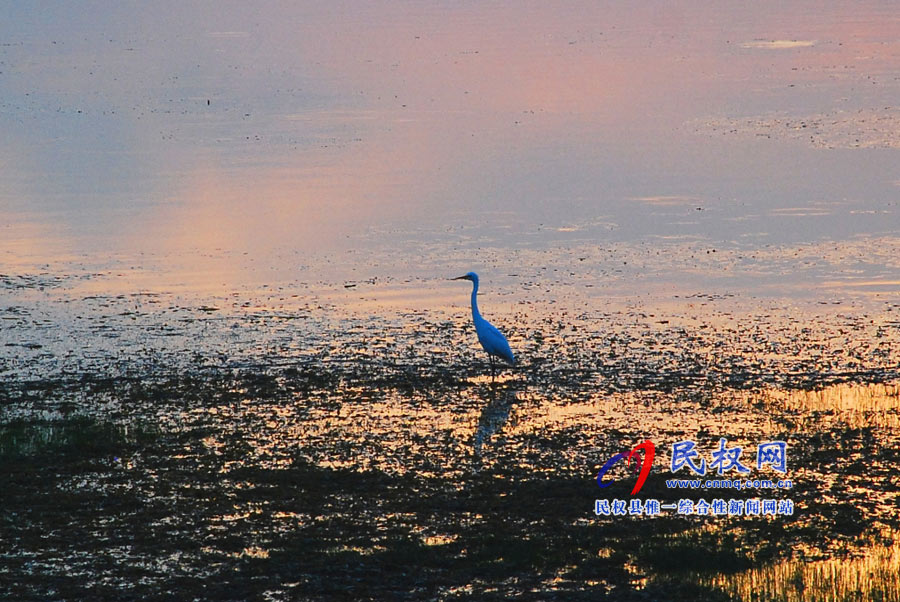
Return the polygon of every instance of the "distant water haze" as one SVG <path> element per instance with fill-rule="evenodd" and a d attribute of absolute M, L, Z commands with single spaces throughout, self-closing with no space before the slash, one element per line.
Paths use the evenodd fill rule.
<path fill-rule="evenodd" d="M 799 279 L 808 287 L 832 282 L 834 291 L 897 293 L 900 180 L 900 17 L 893 3 L 703 3 L 699 2 L 455 4 L 382 2 L 269 3 L 212 3 L 6 3 L 0 17 L 0 271 L 77 270 L 124 273 L 145 287 L 163 286 L 176 272 L 186 285 L 211 279 L 221 286 L 295 278 L 304 270 L 321 279 L 450 276 L 472 269 L 510 274 L 512 266 L 553 264 L 562 271 L 580 263 L 595 275 L 639 268 L 664 280 L 695 282 L 699 288 L 751 290 L 762 282 L 775 288 Z M 635 294 L 650 284 L 645 278 L 629 285 Z"/>

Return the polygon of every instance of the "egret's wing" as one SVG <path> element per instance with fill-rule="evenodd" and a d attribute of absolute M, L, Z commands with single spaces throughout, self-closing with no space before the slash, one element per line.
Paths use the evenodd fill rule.
<path fill-rule="evenodd" d="M 508 342 L 505 336 L 495 327 L 487 321 L 482 319 L 476 327 L 479 340 L 487 353 L 497 356 L 502 358 L 511 364 L 515 364 L 515 359 Z"/>

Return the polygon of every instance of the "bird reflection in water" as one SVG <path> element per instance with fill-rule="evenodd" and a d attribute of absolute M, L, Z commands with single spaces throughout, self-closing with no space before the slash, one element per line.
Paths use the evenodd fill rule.
<path fill-rule="evenodd" d="M 488 402 L 482 410 L 473 439 L 473 446 L 476 458 L 480 460 L 483 446 L 496 433 L 500 431 L 509 420 L 512 407 L 516 402 L 518 389 L 512 381 L 502 385 L 493 381 L 487 386 Z"/>

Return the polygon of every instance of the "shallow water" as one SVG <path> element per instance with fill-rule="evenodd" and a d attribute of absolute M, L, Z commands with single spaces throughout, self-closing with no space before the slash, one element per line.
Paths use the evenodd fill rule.
<path fill-rule="evenodd" d="M 891 4 L 865 3 L 852 6 L 664 3 L 627 7 L 588 4 L 494 6 L 382 3 L 252 7 L 217 2 L 150 11 L 134 6 L 6 6 L 0 25 L 0 466 L 3 594 L 18 598 L 206 596 L 242 599 L 429 598 L 752 599 L 762 586 L 793 600 L 806 589 L 839 599 L 882 592 L 896 598 L 898 400 L 900 327 L 900 175 L 897 171 L 900 20 Z M 722 437 L 749 456 L 763 440 L 787 442 L 789 490 L 712 493 L 668 487 L 672 444 L 691 439 L 709 456 Z M 659 501 L 774 498 L 793 501 L 793 515 L 607 517 L 595 514 L 596 499 L 630 499 L 633 471 L 617 464 L 609 490 L 597 487 L 597 472 L 611 456 L 652 440 L 658 455 L 640 497 Z M 473 269 L 482 274 L 481 309 L 507 336 L 521 364 L 492 379 L 470 323 L 467 283 L 446 280 Z M 864 590 L 853 585 L 865 571 L 880 576 Z"/>
<path fill-rule="evenodd" d="M 862 277 L 896 293 L 896 267 L 867 253 L 897 243 L 896 111 L 899 23 L 891 4 L 867 3 L 841 7 L 682 3 L 624 7 L 595 5 L 493 7 L 352 3 L 254 9 L 238 4 L 173 6 L 162 12 L 109 6 L 99 9 L 8 7 L 0 29 L 0 66 L 3 181 L 0 196 L 4 238 L 0 262 L 21 268 L 69 262 L 84 271 L 114 269 L 139 277 L 132 283 L 155 289 L 177 280 L 190 287 L 290 281 L 303 266 L 329 267 L 323 273 L 333 281 L 376 261 L 361 277 L 408 277 L 409 264 L 440 259 L 446 249 L 465 250 L 439 269 L 492 268 L 488 250 L 502 263 L 516 260 L 516 251 L 611 245 L 631 253 L 660 251 L 679 261 L 671 277 L 699 275 L 707 284 L 753 290 L 757 283 L 727 261 L 696 272 L 691 256 L 711 249 L 759 259 L 750 267 L 767 269 L 766 255 L 832 243 L 864 246 L 866 261 L 838 254 L 824 270 L 829 282 Z M 790 272 L 775 281 L 790 286 Z"/>
<path fill-rule="evenodd" d="M 452 306 L 389 312 L 392 296 L 373 314 L 373 300 L 337 303 L 350 290 L 341 285 L 310 289 L 302 296 L 264 289 L 214 297 L 183 293 L 96 296 L 30 285 L 7 291 L 18 302 L 6 311 L 0 446 L 8 488 L 6 538 L 15 545 L 3 556 L 14 596 L 144 596 L 173 591 L 230 597 L 360 598 L 369 595 L 449 599 L 470 596 L 600 595 L 716 599 L 717 591 L 742 591 L 741 579 L 710 578 L 751 569 L 773 581 L 797 571 L 769 569 L 775 561 L 861 554 L 877 534 L 897 530 L 895 478 L 898 418 L 895 305 L 874 314 L 870 304 L 780 304 L 713 295 L 675 298 L 651 311 L 640 302 L 590 311 L 591 302 L 573 293 L 546 304 L 530 303 L 514 293 L 490 295 L 512 306 L 497 317 L 522 361 L 493 380 L 476 348 L 466 308 Z M 763 440 L 788 442 L 790 491 L 705 492 L 668 488 L 671 444 L 688 439 L 711 451 L 721 436 L 749 451 Z M 659 456 L 641 495 L 661 500 L 769 497 L 793 501 L 794 514 L 774 517 L 596 517 L 594 499 L 629 499 L 630 471 L 616 467 L 610 494 L 598 489 L 595 478 L 605 459 L 646 439 L 654 441 Z M 358 283 L 376 300 L 382 285 Z M 418 567 L 416 573 L 396 572 L 398 564 Z M 648 538 L 642 519 L 659 525 Z"/>

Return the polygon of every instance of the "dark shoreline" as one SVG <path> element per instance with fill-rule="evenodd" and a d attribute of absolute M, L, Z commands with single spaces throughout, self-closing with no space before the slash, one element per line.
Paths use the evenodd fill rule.
<path fill-rule="evenodd" d="M 888 507 L 877 509 L 865 490 L 832 492 L 814 478 L 795 476 L 795 516 L 772 518 L 661 517 L 625 520 L 592 515 L 596 497 L 627 498 L 631 484 L 617 483 L 601 493 L 592 479 L 597 468 L 557 462 L 586 436 L 576 424 L 540 429 L 526 436 L 505 433 L 542 403 L 562 406 L 593 396 L 616 396 L 596 389 L 597 371 L 573 369 L 521 372 L 497 383 L 481 380 L 474 365 L 455 377 L 451 366 L 325 362 L 266 370 L 213 369 L 143 378 L 79 378 L 3 384 L 0 397 L 6 417 L 13 406 L 30 409 L 0 425 L 3 503 L 4 577 L 9 598 L 188 598 L 261 599 L 266 595 L 287 599 L 634 599 L 719 600 L 725 595 L 695 581 L 698 566 L 726 574 L 797 555 L 827 556 L 844 546 L 869 541 L 881 527 L 900 528 Z M 670 399 L 664 412 L 677 413 L 693 398 L 711 414 L 767 414 L 791 448 L 791 467 L 860 483 L 869 478 L 868 491 L 888 487 L 899 457 L 891 429 L 823 423 L 814 433 L 793 426 L 796 414 L 724 400 L 730 384 L 680 376 L 671 380 L 642 378 L 634 389 Z M 333 416 L 403 400 L 414 422 L 419 411 L 441 415 L 466 410 L 485 415 L 498 398 L 513 421 L 492 426 L 478 455 L 462 440 L 463 457 L 457 457 L 436 432 L 400 436 L 398 449 L 388 442 L 397 435 L 375 415 L 345 442 L 324 436 L 290 439 L 292 429 Z M 642 428 L 625 423 L 594 444 L 598 459 L 639 438 Z M 665 500 L 702 497 L 702 492 L 666 491 L 663 471 L 651 475 L 640 495 Z M 352 464 L 361 452 L 410 464 L 400 472 Z M 893 373 L 864 374 L 858 380 L 841 373 L 834 380 L 861 384 L 897 380 Z M 698 442 L 710 445 L 722 433 L 701 431 Z M 97 399 L 104 399 L 107 415 L 90 411 Z M 342 467 L 328 467 L 329 458 L 344 460 Z M 279 412 L 288 417 L 272 426 Z M 286 429 L 278 441 L 266 439 Z"/>

